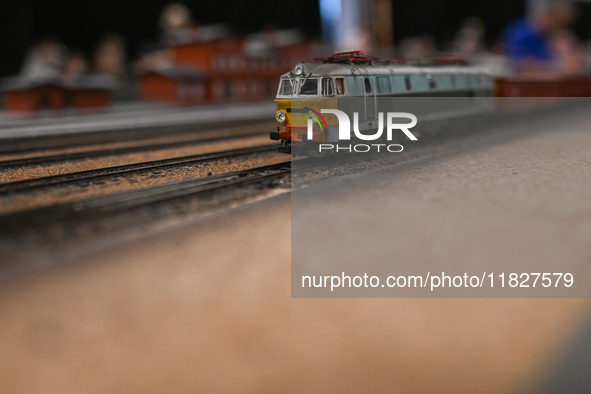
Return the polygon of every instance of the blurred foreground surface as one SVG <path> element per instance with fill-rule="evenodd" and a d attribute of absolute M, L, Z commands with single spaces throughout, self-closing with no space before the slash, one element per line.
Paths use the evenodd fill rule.
<path fill-rule="evenodd" d="M 589 300 L 566 299 L 290 299 L 290 255 L 291 217 L 289 195 L 283 195 L 220 214 L 210 215 L 162 234 L 80 258 L 67 265 L 16 280 L 0 289 L 0 373 L 2 393 L 124 392 L 129 393 L 262 392 L 524 392 L 537 389 L 556 369 L 588 317 Z M 468 208 L 475 219 L 486 221 L 499 212 L 489 207 L 511 203 L 522 208 L 512 214 L 525 215 L 530 198 L 539 211 L 537 229 L 564 229 L 589 215 L 588 185 L 591 139 L 583 121 L 556 134 L 549 130 L 439 158 L 437 162 L 380 169 L 365 179 L 383 179 L 388 172 L 407 186 L 396 192 L 418 210 L 423 205 L 444 204 L 446 209 L 433 209 L 432 216 L 401 215 L 396 226 L 412 226 L 412 233 L 428 230 L 431 225 Z M 466 233 L 469 227 L 456 226 L 438 246 L 440 255 L 450 257 L 466 246 L 465 237 L 486 245 L 487 233 Z M 568 243 L 570 252 L 564 259 L 590 253 L 586 236 L 574 236 L 556 241 Z M 527 220 L 512 224 L 511 231 L 529 242 L 538 239 Z M 417 238 L 414 258 L 429 257 Z M 569 206 L 555 205 L 554 201 L 567 201 Z M 344 177 L 345 183 L 360 174 Z M 544 248 L 527 253 L 546 253 Z"/>

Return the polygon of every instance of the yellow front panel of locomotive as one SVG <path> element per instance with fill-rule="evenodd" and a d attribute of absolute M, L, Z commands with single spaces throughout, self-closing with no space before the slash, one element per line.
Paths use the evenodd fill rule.
<path fill-rule="evenodd" d="M 320 113 L 322 109 L 337 109 L 337 99 L 317 99 L 315 100 L 275 100 L 278 111 L 284 111 L 286 114 L 286 121 L 280 124 L 285 125 L 300 126 L 305 127 L 309 118 L 308 112 L 292 112 L 291 108 L 300 109 L 304 109 L 308 108 Z M 338 125 L 337 117 L 333 116 L 324 117 L 328 126 Z"/>
<path fill-rule="evenodd" d="M 291 112 L 287 109 L 292 107 L 291 106 L 292 101 L 290 100 L 275 100 L 277 108 L 278 111 L 282 111 L 285 112 L 286 116 L 286 121 L 280 123 L 283 125 L 290 125 L 291 123 Z"/>

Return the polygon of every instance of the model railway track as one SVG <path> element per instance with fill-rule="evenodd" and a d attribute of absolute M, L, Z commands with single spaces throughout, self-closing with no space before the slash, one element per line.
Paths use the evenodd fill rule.
<path fill-rule="evenodd" d="M 121 155 L 134 153 L 155 151 L 160 150 L 186 147 L 229 140 L 239 138 L 244 138 L 262 136 L 261 132 L 258 132 L 235 136 L 236 135 L 195 140 L 181 141 L 166 143 L 151 144 L 129 147 L 105 149 L 81 152 L 52 155 L 28 158 L 0 161 L 0 169 L 17 168 L 27 166 L 40 165 L 44 165 L 96 158 Z"/>
<path fill-rule="evenodd" d="M 35 229 L 41 226 L 56 223 L 64 224 L 103 217 L 134 209 L 142 208 L 186 198 L 193 198 L 205 195 L 210 195 L 227 190 L 251 187 L 263 188 L 275 186 L 277 181 L 290 175 L 292 163 L 288 161 L 239 171 L 171 183 L 163 185 L 94 198 L 76 202 L 61 204 L 0 216 L 0 234 L 11 234 L 25 230 Z M 303 169 L 306 165 L 299 165 L 298 169 Z"/>
<path fill-rule="evenodd" d="M 34 191 L 32 190 L 53 186 L 92 182 L 110 178 L 133 175 L 143 171 L 155 170 L 159 170 L 181 166 L 192 165 L 216 160 L 239 157 L 259 153 L 270 152 L 274 152 L 274 147 L 266 145 L 260 146 L 245 148 L 213 153 L 202 154 L 162 160 L 144 162 L 96 169 L 70 173 L 0 184 L 0 195 L 6 195 L 12 193 Z"/>

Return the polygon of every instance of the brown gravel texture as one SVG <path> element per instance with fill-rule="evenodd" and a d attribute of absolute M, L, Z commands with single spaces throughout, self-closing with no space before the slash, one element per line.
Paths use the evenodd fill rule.
<path fill-rule="evenodd" d="M 0 197 L 0 215 L 18 211 L 56 204 L 82 200 L 88 198 L 130 190 L 201 177 L 236 171 L 259 166 L 267 165 L 289 160 L 289 156 L 273 152 L 241 156 L 236 158 L 209 161 L 205 163 L 164 169 L 143 171 L 134 176 L 109 178 L 92 182 L 86 182 L 70 185 L 45 188 L 25 193 L 14 193 Z"/>
<path fill-rule="evenodd" d="M 83 160 L 64 163 L 58 163 L 53 165 L 7 169 L 0 173 L 0 183 L 10 182 L 60 174 L 135 163 L 208 153 L 261 145 L 271 145 L 268 136 L 238 138 L 227 141 L 223 141 L 188 147 L 138 153 Z"/>
<path fill-rule="evenodd" d="M 577 299 L 290 299 L 291 212 L 288 194 L 168 228 L 155 235 L 127 243 L 115 242 L 101 251 L 95 250 L 67 261 L 54 261 L 60 268 L 42 271 L 5 284 L 0 291 L 0 391 L 7 393 L 164 393 L 314 393 L 318 392 L 483 393 L 527 393 L 550 375 L 564 351 L 589 314 L 590 300 Z M 526 135 L 440 157 L 439 161 L 394 168 L 396 180 L 406 187 L 384 189 L 387 193 L 367 187 L 373 198 L 402 198 L 410 204 L 395 223 L 398 229 L 407 229 L 406 247 L 414 260 L 429 258 L 435 249 L 439 257 L 453 258 L 460 250 L 472 255 L 489 246 L 490 233 L 463 231 L 465 226 L 449 227 L 445 234 L 436 232 L 432 222 L 445 222 L 467 210 L 466 220 L 490 221 L 509 200 L 522 209 L 503 213 L 510 216 L 512 240 L 529 245 L 540 233 L 531 231 L 531 220 L 522 221 L 519 215 L 534 218 L 540 231 L 550 228 L 564 229 L 589 213 L 588 178 L 591 141 L 584 122 L 557 135 L 550 132 Z M 567 253 L 562 258 L 581 257 L 588 248 L 588 236 L 569 232 L 556 241 L 567 245 L 553 250 Z M 424 248 L 418 235 L 424 232 L 443 238 L 434 249 Z M 553 247 L 551 241 L 542 248 L 528 249 L 526 257 L 544 256 Z M 343 177 L 343 182 L 355 182 L 361 175 Z M 56 258 L 48 254 L 44 263 L 49 264 Z M 338 212 L 339 199 L 333 200 L 333 209 Z M 417 211 L 430 213 L 422 216 L 412 215 Z"/>

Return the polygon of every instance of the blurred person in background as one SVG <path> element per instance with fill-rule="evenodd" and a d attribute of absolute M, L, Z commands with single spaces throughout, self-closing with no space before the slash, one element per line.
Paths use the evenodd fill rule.
<path fill-rule="evenodd" d="M 151 43 L 148 47 L 144 49 L 134 65 L 134 71 L 138 76 L 151 71 L 166 69 L 174 66 L 172 55 L 168 47 L 173 45 L 193 42 L 198 39 L 197 25 L 194 23 L 192 15 L 189 9 L 185 5 L 177 3 L 173 3 L 166 6 L 161 12 L 159 16 L 158 22 L 161 32 L 160 43 Z"/>
<path fill-rule="evenodd" d="M 131 100 L 137 97 L 135 82 L 132 78 L 128 68 L 127 61 L 126 45 L 124 39 L 116 34 L 110 34 L 100 41 L 95 50 L 92 59 L 92 70 L 93 74 L 92 79 L 96 81 L 102 80 L 112 88 L 112 96 L 113 100 Z"/>
<path fill-rule="evenodd" d="M 84 56 L 81 52 L 73 51 L 68 57 L 63 68 L 62 75 L 64 79 L 73 79 L 88 73 L 89 71 L 89 65 Z"/>
<path fill-rule="evenodd" d="M 405 38 L 400 45 L 400 53 L 403 58 L 410 61 L 416 61 L 420 62 L 429 61 L 437 56 L 438 52 L 436 47 L 435 40 L 430 36 L 426 34 L 418 37 Z"/>
<path fill-rule="evenodd" d="M 217 24 L 205 26 L 201 26 L 195 21 L 191 12 L 187 6 L 177 3 L 167 5 L 161 12 L 158 21 L 161 32 L 160 42 L 149 45 L 142 52 L 134 66 L 134 71 L 139 75 L 151 71 L 169 68 L 174 66 L 170 49 L 171 46 L 201 42 L 211 41 L 231 36 L 231 29 L 225 24 Z"/>
<path fill-rule="evenodd" d="M 93 70 L 99 74 L 108 74 L 116 76 L 120 76 L 124 74 L 126 70 L 126 60 L 127 62 L 126 47 L 124 41 L 119 35 L 109 35 L 99 43 L 94 53 L 93 60 Z"/>
<path fill-rule="evenodd" d="M 189 8 L 182 4 L 177 3 L 173 3 L 164 8 L 159 17 L 159 23 L 161 30 L 161 43 L 167 46 L 215 40 L 227 37 L 231 35 L 231 29 L 224 23 L 201 26 L 194 18 Z"/>
<path fill-rule="evenodd" d="M 190 9 L 184 5 L 179 3 L 173 3 L 166 6 L 161 12 L 159 16 L 158 22 L 161 32 L 160 43 L 152 43 L 143 51 L 134 65 L 134 72 L 139 75 L 152 71 L 170 68 L 174 66 L 172 55 L 168 47 L 178 44 L 184 44 L 196 41 L 198 37 L 197 25 L 195 24 Z"/>
<path fill-rule="evenodd" d="M 504 39 L 505 51 L 511 62 L 515 72 L 522 73 L 536 74 L 560 71 L 561 61 L 556 60 L 562 53 L 556 53 L 553 49 L 553 37 L 564 29 L 575 20 L 578 11 L 572 3 L 565 1 L 531 1 L 531 8 L 527 17 L 519 19 L 508 26 L 505 32 Z"/>
<path fill-rule="evenodd" d="M 462 26 L 456 35 L 453 45 L 453 51 L 454 55 L 462 57 L 469 61 L 474 57 L 485 50 L 484 40 L 485 28 L 484 22 L 479 17 L 469 17 L 463 22 Z"/>
<path fill-rule="evenodd" d="M 26 58 L 21 72 L 20 77 L 31 82 L 40 82 L 53 81 L 59 79 L 66 60 L 67 50 L 57 39 L 51 38 L 46 38 L 41 41 L 32 48 Z"/>
<path fill-rule="evenodd" d="M 167 45 L 188 43 L 197 40 L 199 33 L 198 28 L 193 19 L 191 12 L 185 5 L 178 3 L 174 3 L 165 7 L 161 13 L 159 19 L 159 23 L 162 33 L 162 42 Z"/>
<path fill-rule="evenodd" d="M 564 74 L 580 74 L 584 72 L 586 68 L 586 61 L 585 48 L 575 35 L 570 31 L 566 29 L 562 29 L 552 36 L 551 45 L 552 51 L 556 58 L 556 66 L 557 70 Z"/>
<path fill-rule="evenodd" d="M 469 17 L 463 22 L 462 26 L 456 35 L 453 44 L 453 54 L 464 59 L 471 64 L 479 66 L 485 69 L 487 73 L 496 77 L 502 77 L 510 74 L 510 67 L 505 56 L 499 51 L 487 50 L 485 43 L 486 26 L 483 20 L 477 17 Z"/>

